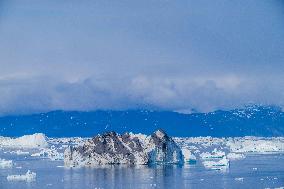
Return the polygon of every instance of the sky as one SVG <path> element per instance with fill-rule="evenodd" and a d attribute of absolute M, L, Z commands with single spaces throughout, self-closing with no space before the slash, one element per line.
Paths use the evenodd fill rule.
<path fill-rule="evenodd" d="M 179 0 L 147 0 L 143 1 L 129 0 L 114 1 L 108 0 L 48 0 L 44 1 L 32 0 L 0 0 L 0 114 L 12 114 L 42 112 L 56 110 L 74 110 L 85 111 L 101 109 L 123 110 L 128 109 L 141 109 L 168 110 L 189 113 L 193 111 L 205 112 L 220 109 L 231 109 L 254 103 L 268 105 L 272 104 L 284 107 L 284 3 L 280 0 L 249 0 L 245 1 L 231 0 Z"/>

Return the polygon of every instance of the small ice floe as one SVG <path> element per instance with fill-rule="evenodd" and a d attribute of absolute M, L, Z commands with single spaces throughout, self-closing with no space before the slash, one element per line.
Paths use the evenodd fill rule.
<path fill-rule="evenodd" d="M 238 160 L 246 158 L 245 157 L 245 155 L 244 154 L 236 153 L 229 153 L 227 156 L 228 159 L 231 160 Z"/>
<path fill-rule="evenodd" d="M 240 177 L 234 179 L 237 181 L 239 181 L 243 182 L 244 178 Z"/>
<path fill-rule="evenodd" d="M 154 183 L 155 184 L 150 184 L 151 187 L 155 187 L 158 186 Z"/>
<path fill-rule="evenodd" d="M 10 168 L 14 165 L 13 164 L 12 160 L 10 160 L 0 159 L 0 168 Z"/>
<path fill-rule="evenodd" d="M 212 152 L 213 153 L 205 152 L 200 154 L 201 159 L 220 159 L 225 157 L 225 152 L 221 151 L 219 151 L 215 148 Z"/>
<path fill-rule="evenodd" d="M 185 163 L 194 164 L 196 163 L 196 157 L 191 153 L 189 149 L 185 148 L 182 148 L 182 152 L 184 159 L 184 161 Z"/>
<path fill-rule="evenodd" d="M 8 181 L 22 181 L 31 182 L 36 180 L 36 173 L 32 172 L 29 169 L 25 175 L 8 175 L 7 178 Z"/>
<path fill-rule="evenodd" d="M 218 170 L 227 170 L 225 169 L 229 168 L 229 160 L 225 157 L 220 160 L 218 161 L 204 161 L 202 162 L 205 167 L 205 168 L 209 169 Z"/>
<path fill-rule="evenodd" d="M 258 168 L 253 168 L 254 171 L 258 170 Z"/>

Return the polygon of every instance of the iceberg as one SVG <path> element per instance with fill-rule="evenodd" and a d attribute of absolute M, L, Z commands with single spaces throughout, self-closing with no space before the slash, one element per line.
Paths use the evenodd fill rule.
<path fill-rule="evenodd" d="M 32 157 L 39 157 L 48 158 L 53 161 L 58 160 L 63 160 L 64 158 L 63 153 L 58 152 L 58 150 L 54 147 L 56 146 L 52 146 L 49 148 L 43 148 L 39 150 L 41 151 L 31 154 Z"/>
<path fill-rule="evenodd" d="M 239 177 L 234 179 L 237 181 L 243 181 L 245 179 L 243 177 Z"/>
<path fill-rule="evenodd" d="M 36 133 L 32 135 L 25 135 L 21 137 L 17 138 L 4 137 L 0 137 L 0 146 L 4 147 L 13 148 L 40 148 L 47 147 L 48 145 L 47 140 L 45 135 L 41 133 Z"/>
<path fill-rule="evenodd" d="M 32 172 L 29 169 L 25 175 L 8 175 L 7 178 L 8 181 L 23 181 L 30 182 L 35 181 L 36 177 L 36 173 Z"/>
<path fill-rule="evenodd" d="M 27 151 L 15 150 L 17 151 L 13 151 L 9 152 L 12 154 L 23 155 L 27 155 L 30 153 Z"/>
<path fill-rule="evenodd" d="M 197 157 L 196 159 L 195 155 L 192 154 L 190 150 L 186 148 L 182 148 L 182 153 L 184 158 L 184 162 L 187 163 L 193 164 L 196 163 Z"/>
<path fill-rule="evenodd" d="M 244 154 L 236 153 L 229 153 L 228 155 L 227 153 L 227 158 L 230 160 L 238 160 L 246 158 L 245 157 L 245 155 Z"/>
<path fill-rule="evenodd" d="M 225 152 L 221 151 L 219 151 L 215 148 L 212 152 L 213 153 L 205 152 L 200 154 L 201 159 L 219 159 L 225 157 Z"/>
<path fill-rule="evenodd" d="M 171 163 L 176 164 L 183 163 L 184 161 L 182 151 L 172 138 L 168 136 L 165 132 L 161 130 L 158 130 L 152 134 L 149 138 L 149 141 L 146 147 L 146 152 L 148 153 L 149 161 L 148 163 Z"/>
<path fill-rule="evenodd" d="M 14 165 L 13 164 L 12 160 L 10 160 L 0 159 L 0 168 L 10 168 Z"/>
<path fill-rule="evenodd" d="M 91 139 L 86 141 L 82 146 L 74 147 L 70 147 L 65 150 L 64 155 L 64 160 L 65 166 L 69 167 L 86 166 L 91 166 L 109 164 L 128 164 L 143 165 L 157 163 L 183 163 L 183 157 L 181 150 L 171 137 L 169 137 L 163 130 L 158 130 L 150 136 L 138 135 L 126 133 L 122 135 L 120 135 L 114 132 L 108 132 L 102 135 L 99 135 Z"/>
<path fill-rule="evenodd" d="M 230 149 L 230 151 L 238 153 L 260 153 L 283 152 L 284 150 L 284 142 L 282 138 L 273 138 L 267 139 L 252 137 L 245 137 L 243 138 L 236 138 L 228 142 L 227 145 Z"/>
<path fill-rule="evenodd" d="M 227 170 L 225 169 L 229 168 L 229 160 L 225 157 L 220 160 L 218 161 L 204 161 L 202 162 L 205 168 L 209 169 L 218 170 Z"/>
<path fill-rule="evenodd" d="M 105 164 L 147 164 L 147 155 L 143 152 L 143 148 L 137 137 L 132 138 L 132 136 L 127 133 L 123 135 L 120 135 L 114 132 L 109 132 L 102 135 L 99 135 L 85 142 L 83 146 L 74 147 L 70 147 L 65 150 L 64 155 L 64 162 L 66 166 L 76 167 L 77 166 L 91 166 Z"/>

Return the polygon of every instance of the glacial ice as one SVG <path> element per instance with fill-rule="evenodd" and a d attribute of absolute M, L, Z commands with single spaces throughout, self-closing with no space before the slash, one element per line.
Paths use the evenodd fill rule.
<path fill-rule="evenodd" d="M 49 148 L 43 148 L 39 150 L 41 151 L 31 154 L 32 157 L 38 157 L 49 158 L 51 160 L 63 160 L 64 158 L 63 153 L 58 152 L 58 150 L 54 147 L 56 146 L 52 146 Z"/>
<path fill-rule="evenodd" d="M 180 163 L 184 162 L 182 152 L 178 145 L 174 141 L 174 140 L 161 130 L 158 130 L 151 135 L 146 137 L 143 135 L 136 135 L 127 133 L 120 135 L 114 132 L 109 132 L 102 135 L 97 136 L 92 139 L 86 141 L 83 146 L 74 147 L 70 147 L 64 151 L 64 161 L 65 165 L 69 167 L 86 166 L 91 166 L 109 164 L 129 164 L 142 165 L 156 163 Z"/>
<path fill-rule="evenodd" d="M 15 150 L 17 151 L 13 151 L 9 152 L 12 154 L 23 155 L 27 155 L 30 153 L 27 151 Z"/>
<path fill-rule="evenodd" d="M 29 170 L 25 173 L 27 174 L 21 175 L 8 175 L 7 178 L 8 181 L 23 181 L 30 182 L 35 181 L 36 177 L 36 173 L 32 172 Z"/>
<path fill-rule="evenodd" d="M 150 136 L 149 137 L 149 141 L 146 146 L 147 146 L 146 151 L 149 157 L 149 162 L 147 163 L 173 163 L 175 164 L 184 162 L 182 151 L 172 138 L 167 135 L 164 131 L 158 130 L 157 130 Z"/>
<path fill-rule="evenodd" d="M 4 137 L 0 137 L 0 145 L 1 147 L 16 148 L 40 148 L 47 147 L 48 145 L 47 140 L 45 135 L 41 133 L 35 133 L 37 134 L 29 135 L 25 135 L 21 137 L 17 138 Z"/>
<path fill-rule="evenodd" d="M 205 167 L 205 168 L 217 170 L 227 170 L 225 169 L 229 168 L 229 160 L 225 157 L 221 159 L 216 161 L 213 160 L 205 161 L 202 162 Z"/>
<path fill-rule="evenodd" d="M 227 153 L 227 158 L 230 160 L 238 160 L 246 158 L 245 157 L 245 155 L 240 153 L 229 153 L 228 155 Z"/>
<path fill-rule="evenodd" d="M 153 162 L 184 163 L 199 161 L 207 168 L 214 169 L 226 169 L 232 160 L 241 160 L 251 153 L 284 153 L 284 137 L 274 137 L 270 138 L 256 137 L 215 138 L 213 137 L 190 137 L 180 138 L 176 137 L 171 140 L 163 141 L 160 145 L 158 140 L 154 141 L 152 136 L 148 136 L 143 134 L 138 134 L 128 133 L 126 136 L 118 135 L 116 139 L 112 136 L 106 139 L 109 144 L 104 147 L 110 148 L 110 152 L 103 155 L 96 154 L 91 161 L 96 162 L 101 162 L 98 164 L 115 163 L 121 163 L 146 164 L 151 161 Z M 72 158 L 77 160 L 74 166 L 84 166 L 90 163 L 88 158 L 82 158 L 80 151 L 74 151 L 74 148 L 79 149 L 87 146 L 91 147 L 95 143 L 89 142 L 93 139 L 76 137 L 70 138 L 48 138 L 43 134 L 38 133 L 31 135 L 26 135 L 18 138 L 0 137 L 0 147 L 4 154 L 9 153 L 15 155 L 20 155 L 31 156 L 37 158 L 47 158 L 53 160 L 64 160 L 64 151 L 68 154 L 72 153 Z M 3 160 L 3 156 L 0 160 L 0 167 L 11 168 L 14 163 L 10 160 Z M 117 153 L 117 143 L 121 143 L 120 147 L 125 148 L 127 153 Z M 161 144 L 167 146 L 169 154 L 165 155 Z M 164 136 L 162 132 L 155 132 L 156 139 Z M 134 156 L 130 158 L 124 158 L 129 151 Z M 103 137 L 99 137 L 99 141 L 103 141 Z"/>
<path fill-rule="evenodd" d="M 186 148 L 182 148 L 182 153 L 184 158 L 184 162 L 187 163 L 195 163 L 197 158 L 196 157 L 194 154 L 192 154 L 190 150 Z"/>
<path fill-rule="evenodd" d="M 242 177 L 238 177 L 234 179 L 237 181 L 243 181 L 245 179 Z"/>
<path fill-rule="evenodd" d="M 235 138 L 228 141 L 226 145 L 229 147 L 231 152 L 244 153 L 251 152 L 260 153 L 279 152 L 284 151 L 284 142 L 283 138 L 272 138 L 268 139 L 252 137 L 246 137 L 242 138 Z"/>
<path fill-rule="evenodd" d="M 0 159 L 0 168 L 10 168 L 14 165 L 13 164 L 12 160 L 10 160 Z"/>
<path fill-rule="evenodd" d="M 225 157 L 225 152 L 221 151 L 219 151 L 215 148 L 211 153 L 207 152 L 205 152 L 200 154 L 201 159 L 217 159 Z"/>

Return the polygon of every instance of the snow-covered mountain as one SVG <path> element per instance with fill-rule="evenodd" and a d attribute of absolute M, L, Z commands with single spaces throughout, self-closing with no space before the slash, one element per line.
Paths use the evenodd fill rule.
<path fill-rule="evenodd" d="M 175 112 L 165 111 L 134 110 L 122 111 L 93 111 L 87 112 L 65 111 L 56 111 L 45 113 L 29 115 L 7 116 L 0 117 L 0 135 L 5 136 L 21 136 L 27 134 L 40 133 L 44 133 L 48 136 L 54 137 L 71 136 L 80 136 L 89 137 L 109 131 L 114 131 L 118 133 L 123 133 L 127 132 L 151 134 L 155 130 L 161 128 L 167 132 L 170 136 L 212 136 L 216 137 L 231 136 L 284 136 L 284 113 L 279 107 L 271 106 L 258 106 L 254 105 L 241 109 L 237 109 L 226 111 L 222 110 L 208 113 L 201 113 L 183 114 Z"/>

